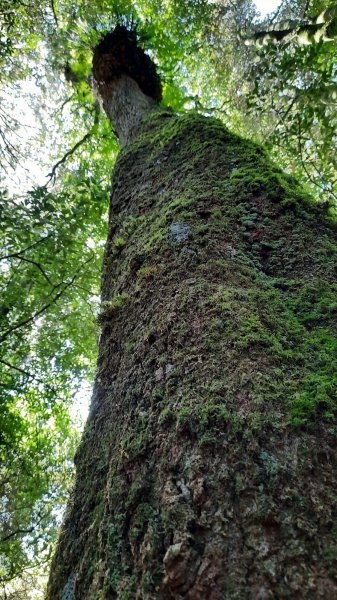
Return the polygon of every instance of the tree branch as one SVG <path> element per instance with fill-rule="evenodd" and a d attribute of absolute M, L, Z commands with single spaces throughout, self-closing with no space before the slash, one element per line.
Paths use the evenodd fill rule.
<path fill-rule="evenodd" d="M 50 302 L 45 305 L 31 316 L 25 320 L 18 323 L 6 331 L 4 333 L 0 338 L 0 342 L 4 341 L 11 333 L 35 320 L 39 316 L 45 312 L 49 307 L 57 301 L 59 297 L 61 297 L 64 292 L 73 282 L 76 276 L 67 284 L 65 286 Z"/>
<path fill-rule="evenodd" d="M 64 287 L 46 304 L 32 315 L 28 318 L 18 323 L 4 332 L 4 333 L 0 338 L 0 342 L 4 341 L 9 335 L 18 329 L 23 327 L 35 320 L 39 316 L 45 312 L 49 308 L 54 304 L 73 283 L 79 275 L 81 268 L 85 266 L 89 262 L 93 259 L 92 255 L 88 260 L 84 262 L 76 273 L 66 285 L 63 281 L 60 285 L 64 284 Z"/>
<path fill-rule="evenodd" d="M 55 22 L 57 29 L 58 27 L 58 21 L 55 8 L 54 0 L 51 0 L 51 6 Z"/>
<path fill-rule="evenodd" d="M 1 538 L 1 542 L 3 542 L 7 541 L 13 537 L 20 534 L 27 534 L 31 533 L 35 530 L 38 525 L 40 525 L 43 520 L 49 515 L 51 511 L 49 511 L 45 514 L 37 513 L 38 519 L 35 524 L 28 529 L 19 529 Z"/>
<path fill-rule="evenodd" d="M 53 283 L 51 281 L 49 277 L 43 269 L 40 264 L 33 260 L 29 259 L 26 258 L 19 255 L 16 257 L 18 258 L 22 261 L 32 264 L 37 267 L 49 284 L 50 285 L 54 287 L 55 287 Z"/>
<path fill-rule="evenodd" d="M 272 25 L 277 19 L 280 12 L 283 7 L 283 3 L 282 1 L 279 7 L 278 7 L 273 15 L 270 20 L 270 24 Z"/>
<path fill-rule="evenodd" d="M 0 359 L 0 363 L 4 364 L 6 366 L 11 369 L 15 370 L 29 377 L 30 378 L 35 380 L 39 382 L 40 383 L 45 384 L 45 382 L 34 375 L 23 369 L 19 367 L 17 367 L 7 362 L 2 359 Z M 53 389 L 55 388 L 50 388 Z"/>
<path fill-rule="evenodd" d="M 85 136 L 74 145 L 73 148 L 66 152 L 66 153 L 53 167 L 51 171 L 47 176 L 47 177 L 49 177 L 49 184 L 51 180 L 55 180 L 56 172 L 58 168 L 59 167 L 66 162 L 69 157 L 73 155 L 76 151 L 85 141 L 91 137 L 92 133 L 88 132 Z"/>
<path fill-rule="evenodd" d="M 302 135 L 301 125 L 299 115 L 297 115 L 298 129 L 298 145 L 300 158 L 302 167 L 308 178 L 311 183 L 326 193 L 331 195 L 337 201 L 337 196 L 333 191 L 329 190 L 323 185 L 317 182 L 312 176 L 308 170 L 303 154 Z"/>
<path fill-rule="evenodd" d="M 62 104 L 60 107 L 55 110 L 54 115 L 58 115 L 57 114 L 62 112 L 64 107 L 66 106 L 66 104 L 70 102 L 73 98 L 75 94 L 74 93 L 66 99 Z"/>
<path fill-rule="evenodd" d="M 93 127 L 98 124 L 99 118 L 99 114 L 100 110 L 98 101 L 96 101 L 93 108 L 90 112 L 94 112 L 94 119 L 93 126 L 90 131 L 85 134 L 81 140 L 80 140 L 68 151 L 65 154 L 53 167 L 51 171 L 47 176 L 49 179 L 48 184 L 51 180 L 55 180 L 56 171 L 58 167 L 65 163 L 69 157 L 73 155 L 80 146 L 92 136 L 93 131 Z"/>
<path fill-rule="evenodd" d="M 46 236 L 38 240 L 24 249 L 19 251 L 18 252 L 6 255 L 0 257 L 0 261 L 9 259 L 13 257 L 18 257 L 23 258 L 20 256 L 37 245 L 41 243 L 50 237 L 49 235 Z"/>
<path fill-rule="evenodd" d="M 310 2 L 310 0 L 307 0 L 303 10 L 303 16 L 302 18 L 304 19 L 309 8 Z"/>
<path fill-rule="evenodd" d="M 7 541 L 13 537 L 20 534 L 25 534 L 32 533 L 34 530 L 36 528 L 32 526 L 31 528 L 27 529 L 19 529 L 6 536 L 2 538 L 1 537 L 1 542 L 3 542 Z"/>
<path fill-rule="evenodd" d="M 335 30 L 335 26 L 337 19 L 337 11 L 336 7 L 330 7 L 314 17 L 302 22 L 290 21 L 281 22 L 273 28 L 268 28 L 263 31 L 257 31 L 249 38 L 245 40 L 246 45 L 266 45 L 272 40 L 278 42 L 288 41 L 292 38 L 297 39 L 298 43 L 305 44 L 309 44 L 320 41 L 327 42 L 336 38 Z"/>

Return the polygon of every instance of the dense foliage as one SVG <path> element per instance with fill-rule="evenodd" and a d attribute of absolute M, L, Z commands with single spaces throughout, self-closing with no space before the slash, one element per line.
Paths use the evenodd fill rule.
<path fill-rule="evenodd" d="M 105 188 L 94 184 L 82 175 L 66 193 L 60 192 L 57 197 L 40 187 L 19 202 L 4 196 L 0 199 L 1 213 L 1 227 L 5 232 L 5 253 L 0 257 L 2 297 L 1 302 L 1 402 L 0 425 L 1 463 L 0 480 L 2 500 L 1 511 L 2 535 L 1 548 L 5 557 L 1 564 L 1 575 L 12 581 L 35 556 L 39 563 L 48 556 L 48 547 L 61 513 L 72 469 L 70 461 L 77 437 L 68 409 L 82 381 L 91 379 L 95 356 L 95 332 L 94 315 L 98 291 L 98 274 L 101 254 L 98 242 L 104 235 L 104 221 L 101 216 L 105 208 Z M 90 240 L 95 240 L 95 249 L 91 248 Z"/>
<path fill-rule="evenodd" d="M 155 58 L 164 86 L 164 101 L 178 112 L 192 108 L 222 118 L 233 130 L 267 144 L 276 161 L 311 187 L 318 200 L 336 201 L 336 78 L 337 72 L 333 1 L 283 1 L 277 12 L 262 22 L 252 1 L 160 0 L 132 2 L 128 0 L 68 0 L 24 3 L 19 0 L 0 0 L 1 35 L 0 56 L 2 83 L 0 118 L 0 155 L 3 168 L 0 213 L 2 237 L 0 260 L 1 301 L 0 308 L 1 369 L 0 392 L 0 439 L 1 539 L 0 578 L 7 598 L 28 597 L 31 582 L 24 573 L 47 560 L 70 480 L 72 458 L 79 424 L 70 408 L 92 379 L 96 353 L 96 326 L 101 258 L 105 235 L 110 173 L 118 148 L 116 137 L 100 111 L 92 87 L 91 67 L 92 49 L 102 34 L 121 22 L 136 30 L 144 48 Z M 330 10 L 325 20 L 331 26 L 328 40 L 308 36 L 303 46 L 298 31 L 308 29 L 326 9 Z M 282 30 L 284 22 L 291 33 L 282 40 L 265 32 Z"/>

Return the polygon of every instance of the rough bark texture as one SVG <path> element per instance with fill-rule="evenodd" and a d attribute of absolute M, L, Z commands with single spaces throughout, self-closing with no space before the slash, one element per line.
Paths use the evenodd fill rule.
<path fill-rule="evenodd" d="M 192 113 L 179 117 L 168 111 L 156 111 L 146 117 L 137 138 L 120 153 L 113 175 L 109 234 L 106 247 L 102 285 L 101 333 L 97 376 L 90 415 L 76 458 L 77 478 L 52 567 L 47 600 L 170 600 L 337 599 L 337 522 L 336 371 L 337 329 L 336 280 L 337 258 L 336 229 L 323 210 L 312 205 L 295 183 L 269 162 L 262 149 L 229 133 L 219 122 Z"/>
<path fill-rule="evenodd" d="M 106 35 L 95 49 L 93 59 L 93 72 L 96 89 L 103 108 L 114 126 L 122 148 L 136 135 L 143 117 L 161 100 L 162 94 L 161 82 L 156 72 L 155 65 L 142 49 L 137 46 L 137 39 L 135 33 L 122 26 L 117 26 L 114 31 Z"/>
<path fill-rule="evenodd" d="M 123 75 L 115 82 L 109 86 L 109 93 L 105 96 L 101 97 L 101 103 L 107 115 L 114 125 L 122 148 L 137 135 L 141 122 L 145 115 L 153 109 L 156 104 L 155 100 L 144 94 L 134 80 L 127 76 Z"/>

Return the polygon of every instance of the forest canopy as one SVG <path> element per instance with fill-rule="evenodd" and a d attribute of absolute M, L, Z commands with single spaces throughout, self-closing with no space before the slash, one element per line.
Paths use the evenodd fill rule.
<path fill-rule="evenodd" d="M 75 414 L 93 380 L 98 332 L 97 322 L 102 254 L 106 235 L 110 174 L 119 149 L 118 139 L 99 106 L 92 79 L 92 53 L 102 36 L 119 24 L 135 32 L 140 44 L 156 63 L 163 87 L 162 105 L 170 105 L 177 114 L 190 110 L 221 119 L 232 131 L 265 145 L 276 164 L 295 176 L 318 203 L 325 203 L 332 214 L 336 212 L 337 30 L 337 11 L 335 1 L 305 0 L 283 0 L 274 12 L 262 17 L 252 0 L 158 0 L 130 2 L 126 0 L 41 0 L 0 0 L 1 35 L 0 148 L 1 171 L 0 206 L 1 245 L 0 262 L 1 299 L 0 304 L 0 438 L 1 536 L 0 579 L 4 598 L 42 598 L 43 580 L 71 482 L 73 456 L 83 420 Z"/>

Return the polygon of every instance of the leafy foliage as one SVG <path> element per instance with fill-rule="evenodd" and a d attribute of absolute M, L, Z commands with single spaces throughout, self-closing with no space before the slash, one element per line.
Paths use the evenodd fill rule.
<path fill-rule="evenodd" d="M 294 173 L 310 186 L 317 198 L 336 200 L 335 158 L 336 106 L 336 41 L 334 37 L 327 41 L 320 37 L 312 38 L 303 44 L 298 32 L 324 13 L 330 15 L 326 22 L 334 18 L 334 2 L 311 1 L 290 3 L 283 0 L 275 14 L 261 22 L 254 13 L 250 2 L 222 3 L 215 9 L 216 19 L 212 18 L 205 29 L 208 43 L 210 70 L 209 78 L 216 89 L 217 102 L 212 101 L 216 111 L 231 127 L 245 135 L 263 142 L 278 162 L 290 172 Z M 280 41 L 276 35 L 284 26 L 291 33 Z M 251 44 L 255 37 L 264 43 Z M 268 30 L 275 31 L 275 37 L 271 36 Z"/>
<path fill-rule="evenodd" d="M 321 39 L 302 45 L 296 36 L 281 44 L 268 44 L 254 50 L 255 56 L 249 77 L 254 83 L 247 97 L 249 110 L 260 115 L 263 123 L 269 130 L 267 141 L 274 154 L 282 158 L 285 165 L 300 173 L 314 186 L 319 197 L 330 197 L 336 200 L 336 158 L 334 149 L 336 141 L 336 108 L 337 90 L 336 83 L 337 65 L 335 60 L 337 43 L 334 38 L 327 42 Z M 321 9 L 328 3 L 321 3 Z"/>
<path fill-rule="evenodd" d="M 54 538 L 72 473 L 71 459 L 77 439 L 77 432 L 69 412 L 73 397 L 83 381 L 91 381 L 95 362 L 96 338 L 95 318 L 98 296 L 98 277 L 102 246 L 98 243 L 104 236 L 107 186 L 82 173 L 68 174 L 66 191 L 55 195 L 42 188 L 32 191 L 26 198 L 16 201 L 3 195 L 1 199 L 1 229 L 5 231 L 4 248 L 5 252 L 0 258 L 0 277 L 2 293 L 0 338 L 1 342 L 0 362 L 2 369 L 1 387 L 0 442 L 2 467 L 0 472 L 2 540 L 1 545 L 3 556 L 0 575 L 3 581 L 10 581 L 22 571 L 31 560 L 34 564 L 49 555 L 50 543 Z"/>

